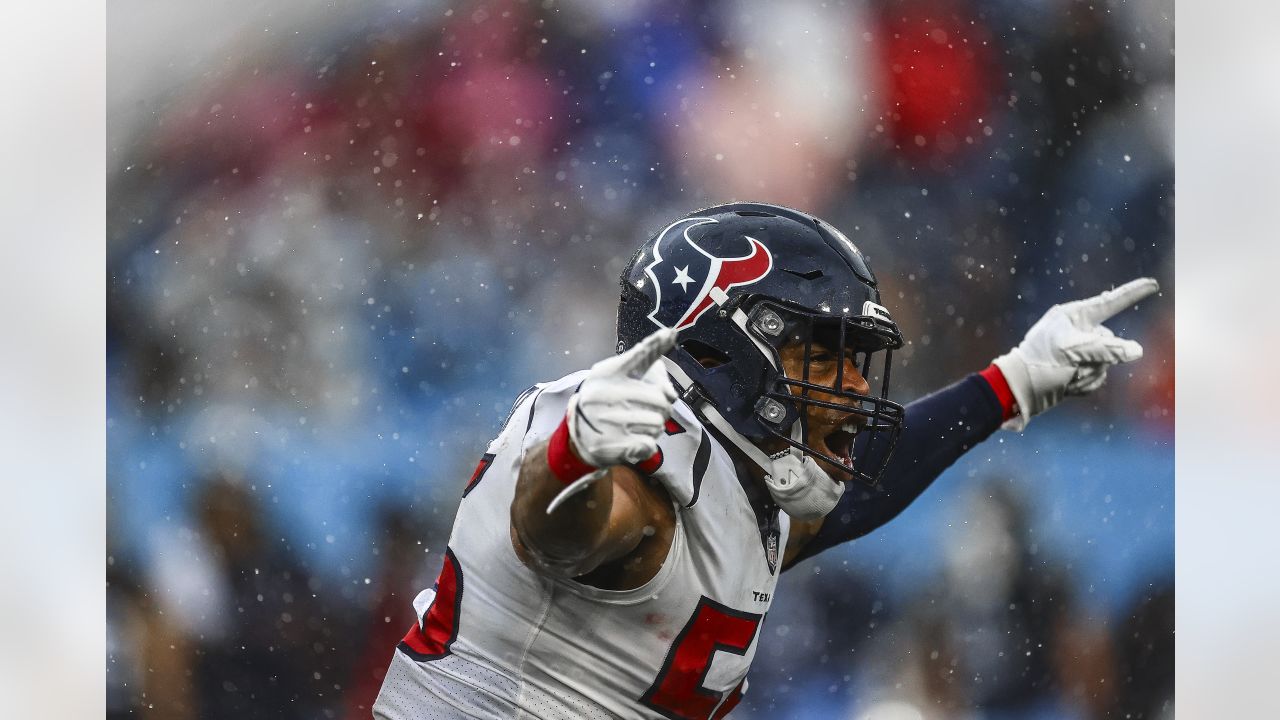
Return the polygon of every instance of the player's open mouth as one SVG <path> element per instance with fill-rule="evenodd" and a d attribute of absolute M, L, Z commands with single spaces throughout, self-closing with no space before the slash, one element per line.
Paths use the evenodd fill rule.
<path fill-rule="evenodd" d="M 852 448 L 857 435 L 861 428 L 860 424 L 853 422 L 847 422 L 826 436 L 825 443 L 832 456 L 848 468 L 852 468 Z"/>

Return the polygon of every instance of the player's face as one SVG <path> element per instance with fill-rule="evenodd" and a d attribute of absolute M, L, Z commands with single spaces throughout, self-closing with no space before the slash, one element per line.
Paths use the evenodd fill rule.
<path fill-rule="evenodd" d="M 852 446 L 857 430 L 866 424 L 867 418 L 836 409 L 803 404 L 802 411 L 806 414 L 808 434 L 807 443 L 823 454 L 839 459 L 848 467 L 852 467 Z M 811 347 L 808 365 L 808 382 L 835 388 L 839 379 L 841 391 L 870 395 L 870 386 L 855 364 L 852 353 L 847 352 L 842 361 L 833 350 L 818 342 L 814 342 Z M 792 341 L 781 348 L 780 355 L 785 373 L 789 378 L 800 379 L 805 378 L 805 343 Z M 808 396 L 816 400 L 854 407 L 856 401 L 817 391 L 809 391 Z M 839 469 L 820 459 L 814 458 L 831 477 L 840 477 Z M 792 387 L 793 394 L 800 394 L 802 390 Z M 843 361 L 843 374 L 837 371 Z"/>

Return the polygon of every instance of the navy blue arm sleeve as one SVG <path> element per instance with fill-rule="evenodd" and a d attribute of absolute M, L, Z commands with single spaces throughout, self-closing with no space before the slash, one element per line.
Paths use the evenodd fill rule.
<path fill-rule="evenodd" d="M 904 427 L 890 460 L 883 473 L 879 489 L 872 489 L 856 483 L 849 484 L 838 504 L 826 517 L 820 529 L 788 567 L 836 545 L 865 535 L 889 522 L 919 496 L 944 471 L 972 447 L 992 434 L 1003 422 L 1003 408 L 987 381 L 977 374 L 972 374 L 962 380 L 908 404 L 905 410 Z"/>

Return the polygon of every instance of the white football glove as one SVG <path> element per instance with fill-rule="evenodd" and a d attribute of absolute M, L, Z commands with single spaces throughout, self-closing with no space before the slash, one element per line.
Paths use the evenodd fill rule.
<path fill-rule="evenodd" d="M 675 345 L 675 330 L 662 328 L 642 340 L 626 352 L 603 360 L 592 366 L 578 391 L 570 401 L 567 414 L 570 439 L 573 450 L 583 462 L 598 468 L 642 462 L 657 453 L 657 439 L 663 432 L 677 394 L 669 379 L 661 357 Z"/>
<path fill-rule="evenodd" d="M 833 479 L 810 457 L 793 451 L 789 451 L 784 455 L 772 459 L 772 472 L 765 475 L 765 481 L 771 496 L 781 509 L 794 519 L 809 520 L 824 517 L 834 508 L 845 490 L 844 484 Z"/>
<path fill-rule="evenodd" d="M 1008 383 L 1017 404 L 1018 415 L 1005 422 L 1003 428 L 1020 431 L 1025 428 L 1030 418 L 1054 406 L 1066 396 L 1088 394 L 1103 386 L 1108 366 L 1141 358 L 1144 351 L 1139 343 L 1116 336 L 1101 323 L 1158 291 L 1158 283 L 1153 278 L 1140 278 L 1093 297 L 1053 306 L 1027 333 L 1022 342 L 1008 353 L 994 360 Z"/>

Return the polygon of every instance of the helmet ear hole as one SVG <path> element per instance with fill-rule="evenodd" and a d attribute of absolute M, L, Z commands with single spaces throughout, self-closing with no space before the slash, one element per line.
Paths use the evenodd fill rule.
<path fill-rule="evenodd" d="M 701 364 L 705 368 L 712 368 L 731 363 L 731 358 L 724 352 L 702 341 L 695 339 L 686 339 L 679 344 L 681 348 Z"/>

